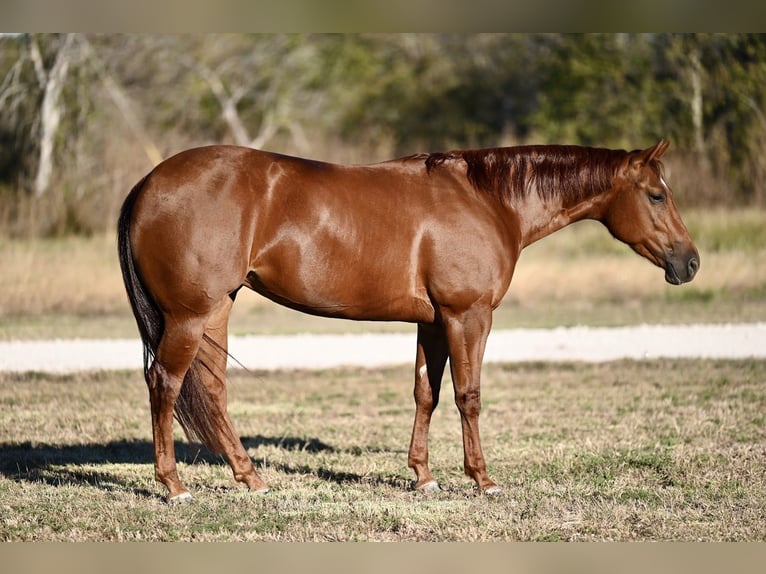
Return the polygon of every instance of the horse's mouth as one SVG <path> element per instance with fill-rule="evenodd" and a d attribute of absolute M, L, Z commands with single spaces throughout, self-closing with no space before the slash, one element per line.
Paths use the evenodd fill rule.
<path fill-rule="evenodd" d="M 665 279 L 667 283 L 674 285 L 678 285 L 682 284 L 682 281 L 678 275 L 672 263 L 668 262 L 665 268 Z"/>
<path fill-rule="evenodd" d="M 696 274 L 699 268 L 699 261 L 698 256 L 691 256 L 681 267 L 684 275 L 680 275 L 676 267 L 672 261 L 668 260 L 665 266 L 665 279 L 667 283 L 674 285 L 679 285 L 691 281 Z"/>

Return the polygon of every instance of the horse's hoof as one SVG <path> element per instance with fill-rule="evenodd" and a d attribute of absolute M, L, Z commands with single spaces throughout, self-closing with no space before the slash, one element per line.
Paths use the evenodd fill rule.
<path fill-rule="evenodd" d="M 168 504 L 175 505 L 180 505 L 190 503 L 193 499 L 191 493 L 187 492 L 183 492 L 179 494 L 168 498 Z"/>
<path fill-rule="evenodd" d="M 503 489 L 499 486 L 493 486 L 483 490 L 483 494 L 491 497 L 496 496 L 502 495 L 503 493 Z"/>
<path fill-rule="evenodd" d="M 416 490 L 429 494 L 437 493 L 441 491 L 441 488 L 438 482 L 434 480 L 425 483 L 419 486 L 416 486 Z"/>
<path fill-rule="evenodd" d="M 252 493 L 259 495 L 264 495 L 269 493 L 270 492 L 270 488 L 268 487 L 264 487 L 266 488 L 254 489 L 256 490 L 251 490 Z"/>

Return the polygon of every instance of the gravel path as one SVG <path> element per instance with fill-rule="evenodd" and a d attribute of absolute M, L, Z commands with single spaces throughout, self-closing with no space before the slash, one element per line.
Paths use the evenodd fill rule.
<path fill-rule="evenodd" d="M 701 358 L 766 358 L 766 323 L 728 325 L 641 326 L 613 328 L 576 327 L 572 328 L 497 330 L 490 335 L 485 355 L 486 362 L 523 361 L 605 361 L 627 358 L 634 359 L 668 357 Z M 414 328 L 410 333 L 400 334 L 308 335 L 233 337 L 230 341 L 230 353 L 249 369 L 322 368 L 346 365 L 367 367 L 414 363 L 415 335 Z M 14 371 L 71 372 L 81 370 L 112 369 L 139 369 L 142 365 L 142 352 L 139 340 L 114 340 L 0 341 L 0 371 Z"/>

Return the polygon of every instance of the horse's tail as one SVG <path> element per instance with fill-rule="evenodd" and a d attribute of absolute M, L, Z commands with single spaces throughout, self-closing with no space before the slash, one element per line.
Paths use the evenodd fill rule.
<path fill-rule="evenodd" d="M 132 310 L 136 320 L 143 346 L 143 364 L 145 381 L 149 384 L 149 370 L 154 360 L 164 329 L 164 320 L 159 308 L 144 284 L 134 260 L 130 238 L 130 230 L 134 206 L 146 180 L 146 176 L 134 186 L 124 201 L 119 217 L 117 229 L 119 258 L 123 279 Z M 201 442 L 214 454 L 219 454 L 224 451 L 217 437 L 217 421 L 220 417 L 220 410 L 204 384 L 202 371 L 205 367 L 197 355 L 185 375 L 180 394 L 174 406 L 175 415 L 189 439 Z"/>
<path fill-rule="evenodd" d="M 148 381 L 148 371 L 153 360 L 162 335 L 164 326 L 162 316 L 159 309 L 144 285 L 135 264 L 130 238 L 130 230 L 134 206 L 146 179 L 146 176 L 132 188 L 124 202 L 119 216 L 117 229 L 118 251 L 123 280 L 143 345 L 143 358 L 144 374 Z"/>

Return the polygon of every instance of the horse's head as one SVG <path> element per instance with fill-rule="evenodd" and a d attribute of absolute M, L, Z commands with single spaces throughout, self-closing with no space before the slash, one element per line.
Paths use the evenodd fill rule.
<path fill-rule="evenodd" d="M 699 254 L 678 211 L 671 191 L 664 179 L 659 159 L 670 143 L 661 139 L 656 145 L 645 150 L 631 152 L 615 178 L 612 196 L 605 208 L 603 221 L 613 236 L 629 245 L 638 253 L 665 271 L 665 278 L 668 283 L 678 285 L 692 280 L 700 267 Z"/>

